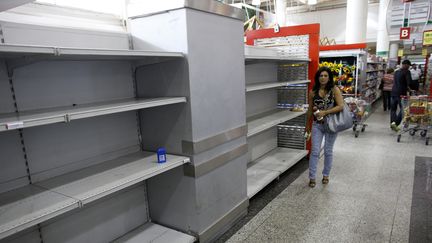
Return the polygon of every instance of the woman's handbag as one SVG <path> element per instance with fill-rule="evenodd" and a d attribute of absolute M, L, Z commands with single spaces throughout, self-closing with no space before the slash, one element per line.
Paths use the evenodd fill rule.
<path fill-rule="evenodd" d="M 351 128 L 353 124 L 353 121 L 351 113 L 346 103 L 344 101 L 344 107 L 342 111 L 334 114 L 327 115 L 326 117 L 326 121 L 329 131 L 334 133 L 346 130 Z"/>

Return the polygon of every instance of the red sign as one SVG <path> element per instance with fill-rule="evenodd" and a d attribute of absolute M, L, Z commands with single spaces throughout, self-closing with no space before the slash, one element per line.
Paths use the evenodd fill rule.
<path fill-rule="evenodd" d="M 406 2 L 411 2 L 415 0 L 403 0 L 404 4 Z"/>
<path fill-rule="evenodd" d="M 403 39 L 410 39 L 410 27 L 405 27 L 407 28 L 400 28 L 400 37 L 401 41 Z"/>

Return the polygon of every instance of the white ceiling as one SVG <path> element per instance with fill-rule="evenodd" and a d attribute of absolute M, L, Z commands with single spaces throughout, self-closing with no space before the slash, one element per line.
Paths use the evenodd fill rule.
<path fill-rule="evenodd" d="M 6 10 L 14 8 L 27 3 L 33 2 L 35 0 L 0 0 L 0 12 L 6 11 Z"/>
<path fill-rule="evenodd" d="M 317 0 L 317 4 L 312 6 L 306 4 L 308 0 L 286 0 L 287 6 L 287 13 L 293 13 L 313 11 L 325 10 L 329 9 L 346 7 L 347 0 Z M 274 12 L 274 5 L 276 0 L 261 0 L 260 8 L 267 11 Z M 225 2 L 230 3 L 240 3 L 244 2 L 252 6 L 252 0 L 225 0 Z M 379 3 L 379 0 L 369 0 L 369 3 Z"/>

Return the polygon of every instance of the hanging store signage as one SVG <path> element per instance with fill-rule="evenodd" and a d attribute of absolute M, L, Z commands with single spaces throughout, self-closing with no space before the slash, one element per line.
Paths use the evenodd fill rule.
<path fill-rule="evenodd" d="M 402 57 L 404 54 L 404 50 L 403 49 L 399 49 L 398 52 L 398 57 Z"/>
<path fill-rule="evenodd" d="M 422 51 L 422 56 L 427 56 L 428 51 L 427 48 L 423 48 Z"/>
<path fill-rule="evenodd" d="M 432 45 L 432 30 L 427 30 L 429 31 L 424 31 L 423 34 L 423 46 L 428 46 Z"/>
<path fill-rule="evenodd" d="M 400 37 L 401 41 L 403 39 L 410 39 L 410 32 L 411 28 L 409 27 L 405 27 L 407 28 L 400 28 Z"/>

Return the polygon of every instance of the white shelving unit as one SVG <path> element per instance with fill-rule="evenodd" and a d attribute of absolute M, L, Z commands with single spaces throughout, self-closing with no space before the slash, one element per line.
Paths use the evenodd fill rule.
<path fill-rule="evenodd" d="M 105 162 L 98 165 L 54 178 L 37 184 L 39 186 L 48 190 L 79 200 L 82 205 L 86 204 L 140 182 L 179 166 L 185 163 L 190 162 L 188 158 L 180 156 L 171 155 L 167 154 L 167 161 L 161 164 L 157 163 L 157 154 L 148 152 L 139 152 L 133 154 L 121 157 L 120 158 Z"/>
<path fill-rule="evenodd" d="M 149 242 L 156 243 L 175 242 L 182 243 L 191 243 L 195 242 L 195 237 L 179 232 L 163 226 L 152 223 L 148 223 L 134 230 L 122 237 L 112 242 L 115 243 L 145 243 Z"/>
<path fill-rule="evenodd" d="M 0 211 L 2 216 L 0 218 L 0 238 L 6 237 L 12 234 L 82 206 L 140 182 L 174 168 L 189 162 L 189 158 L 172 155 L 167 155 L 167 162 L 158 165 L 156 154 L 148 152 L 139 152 L 113 160 L 105 162 L 95 166 L 57 177 L 16 190 L 0 194 Z"/>
<path fill-rule="evenodd" d="M 294 165 L 308 154 L 308 151 L 304 150 L 300 150 L 287 148 L 276 148 L 261 158 L 252 163 L 248 168 L 248 189 L 247 193 L 249 198 L 251 198 L 257 193 L 279 176 Z"/>
<path fill-rule="evenodd" d="M 177 52 L 157 51 L 151 50 L 152 51 L 134 50 L 112 49 L 81 48 L 69 48 L 45 46 L 25 45 L 0 44 L 0 53 L 6 57 L 29 56 L 43 54 L 52 58 L 62 59 L 61 58 L 85 60 L 141 60 L 144 58 L 179 58 L 185 56 L 181 53 Z M 158 59 L 161 61 L 164 59 Z"/>
<path fill-rule="evenodd" d="M 260 90 L 269 89 L 287 86 L 289 85 L 298 84 L 310 83 L 310 80 L 296 80 L 298 81 L 282 82 L 268 82 L 256 84 L 248 85 L 246 87 L 246 92 L 251 92 Z"/>
<path fill-rule="evenodd" d="M 366 79 L 367 70 L 366 69 L 366 52 L 362 49 L 351 49 L 347 50 L 340 50 L 324 51 L 320 51 L 320 62 L 324 61 L 341 63 L 342 59 L 344 63 L 349 63 L 349 65 L 355 65 L 356 69 L 352 76 L 353 76 L 354 80 L 352 85 L 354 85 L 354 91 L 353 93 L 355 97 L 362 93 L 364 84 Z M 345 95 L 351 96 L 351 94 L 342 94 Z"/>
<path fill-rule="evenodd" d="M 285 87 L 289 85 L 305 84 L 310 83 L 310 80 L 301 79 L 281 82 L 261 82 L 257 76 L 271 76 L 263 80 L 274 80 L 278 74 L 276 70 L 279 64 L 310 62 L 309 58 L 291 58 L 283 52 L 273 49 L 259 47 L 245 46 L 245 54 L 246 72 L 250 71 L 252 74 L 246 73 L 246 89 L 248 113 L 252 114 L 247 117 L 248 132 L 247 135 L 251 162 L 248 163 L 247 174 L 247 194 L 250 199 L 266 186 L 307 155 L 308 151 L 299 149 L 283 148 L 277 146 L 277 125 L 289 121 L 305 114 L 305 111 L 300 112 L 296 112 L 285 109 L 273 109 L 277 107 L 277 97 L 276 88 Z M 254 111 L 255 105 L 260 106 L 259 110 L 266 109 L 272 109 L 267 111 L 257 113 Z M 248 80 L 248 74 L 253 81 Z M 269 94 L 275 98 L 268 98 Z M 254 70 L 255 66 L 259 71 Z M 270 89 L 274 89 L 273 93 Z"/>
<path fill-rule="evenodd" d="M 4 238 L 58 216 L 66 213 L 102 198 L 139 183 L 189 162 L 190 158 L 168 154 L 166 163 L 157 163 L 157 155 L 152 152 L 141 151 L 125 155 L 41 181 L 37 181 L 24 187 L 15 188 L 0 194 L 0 239 Z M 0 114 L 0 133 L 19 129 L 20 133 L 28 128 L 45 125 L 126 112 L 136 111 L 144 109 L 183 103 L 187 102 L 186 97 L 160 97 L 156 98 L 133 98 L 112 100 L 88 104 L 83 104 L 42 109 L 20 111 Z M 9 45 L 1 44 L 0 53 L 8 63 L 8 72 L 12 73 L 16 68 L 20 68 L 42 61 L 56 61 L 61 60 L 72 61 L 132 61 L 132 67 L 153 63 L 163 62 L 171 59 L 182 58 L 184 54 L 175 52 L 118 50 L 98 49 L 61 48 L 57 47 Z M 172 237 L 182 239 L 186 242 L 193 242 L 196 238 L 153 223 L 149 223 L 139 229 L 140 239 L 172 239 Z M 25 138 L 21 134 L 21 140 Z M 137 134 L 137 139 L 141 134 Z M 55 156 L 61 157 L 61 154 Z M 139 132 L 138 128 L 134 129 Z M 29 178 L 33 175 L 29 174 Z"/>
<path fill-rule="evenodd" d="M 375 103 L 381 96 L 381 91 L 379 90 L 379 86 L 382 81 L 382 77 L 384 76 L 386 63 L 382 62 L 378 62 L 370 61 L 368 63 L 367 61 L 366 81 L 363 88 L 363 97 L 371 104 Z"/>
<path fill-rule="evenodd" d="M 305 111 L 299 112 L 294 112 L 287 110 L 275 110 L 267 113 L 256 116 L 255 116 L 248 121 L 248 130 L 247 137 L 250 137 L 255 135 L 266 130 L 274 127 L 279 124 L 295 118 L 302 115 L 306 113 Z"/>
<path fill-rule="evenodd" d="M 64 107 L 49 109 L 45 109 L 37 111 L 29 111 L 18 113 L 4 114 L 0 115 L 0 132 L 4 131 L 31 127 L 63 122 L 68 122 L 75 120 L 123 112 L 136 110 L 186 102 L 186 97 L 167 97 L 165 98 L 143 99 L 131 99 L 96 103 L 96 104 L 79 105 L 71 107 Z"/>
<path fill-rule="evenodd" d="M 45 190 L 37 186 L 30 185 L 19 189 L 0 194 L 0 239 L 1 239 L 23 230 L 54 217 L 65 213 L 79 207 L 79 201 L 77 200 L 55 192 Z"/>

